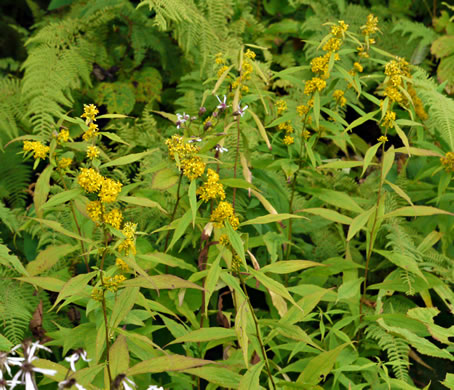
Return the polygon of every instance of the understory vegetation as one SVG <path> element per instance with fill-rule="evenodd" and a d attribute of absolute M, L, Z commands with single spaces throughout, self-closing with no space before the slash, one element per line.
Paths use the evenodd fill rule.
<path fill-rule="evenodd" d="M 0 223 L 0 389 L 85 389 L 89 390 L 172 389 L 355 389 L 454 389 L 454 184 L 454 7 L 441 1 L 379 0 L 222 0 L 28 0 L 22 3 L 7 1 L 0 8 Z"/>

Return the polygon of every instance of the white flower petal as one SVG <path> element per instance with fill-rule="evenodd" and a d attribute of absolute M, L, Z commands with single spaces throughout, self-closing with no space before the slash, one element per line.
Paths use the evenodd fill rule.
<path fill-rule="evenodd" d="M 30 372 L 26 372 L 25 375 L 25 390 L 38 390 L 35 384 L 32 376 Z"/>
<path fill-rule="evenodd" d="M 37 372 L 42 373 L 42 374 L 50 376 L 54 376 L 57 372 L 56 370 L 48 369 L 43 368 L 33 367 L 32 371 Z"/>

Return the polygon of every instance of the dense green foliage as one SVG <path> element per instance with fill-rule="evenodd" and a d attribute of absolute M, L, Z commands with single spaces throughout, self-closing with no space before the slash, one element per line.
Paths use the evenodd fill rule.
<path fill-rule="evenodd" d="M 0 352 L 0 389 L 10 374 L 31 389 L 79 388 L 96 389 L 162 388 L 169 389 L 454 389 L 454 262 L 454 211 L 452 179 L 454 168 L 454 27 L 452 6 L 439 2 L 312 0 L 217 1 L 213 0 L 54 0 L 50 2 L 26 0 L 25 4 L 4 2 L 10 13 L 1 15 L 0 108 Z M 16 352 L 26 360 L 13 360 Z"/>

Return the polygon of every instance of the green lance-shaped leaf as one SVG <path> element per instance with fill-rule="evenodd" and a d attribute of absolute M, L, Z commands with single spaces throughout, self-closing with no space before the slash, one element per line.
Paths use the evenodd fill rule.
<path fill-rule="evenodd" d="M 242 261 L 244 266 L 247 267 L 246 263 L 244 247 L 243 242 L 239 234 L 234 230 L 230 224 L 230 223 L 226 222 L 225 227 L 226 225 L 227 234 L 230 242 L 237 255 L 239 256 Z"/>
<path fill-rule="evenodd" d="M 97 116 L 96 119 L 122 119 L 130 117 L 128 115 L 120 114 L 102 114 L 104 115 Z"/>
<path fill-rule="evenodd" d="M 43 210 L 48 209 L 52 207 L 66 202 L 78 197 L 79 196 L 83 193 L 83 189 L 79 188 L 75 188 L 75 189 L 68 190 L 57 194 L 49 198 L 47 202 L 43 204 L 42 208 Z"/>
<path fill-rule="evenodd" d="M 60 259 L 64 257 L 78 248 L 78 246 L 73 246 L 66 244 L 65 245 L 55 246 L 51 246 L 53 245 L 47 247 L 39 253 L 35 260 L 32 261 L 27 264 L 26 268 L 30 276 L 35 276 L 49 269 L 55 265 Z"/>
<path fill-rule="evenodd" d="M 322 379 L 322 377 L 326 377 L 331 371 L 339 355 L 342 351 L 348 344 L 346 343 L 341 345 L 330 351 L 323 352 L 311 359 L 304 369 L 298 378 L 297 383 L 312 385 L 318 384 Z"/>
<path fill-rule="evenodd" d="M 134 305 L 138 297 L 139 293 L 139 287 L 129 287 L 123 289 L 116 299 L 109 321 L 109 329 L 115 329 L 120 323 L 128 314 Z"/>
<path fill-rule="evenodd" d="M 343 192 L 326 189 L 321 188 L 317 188 L 307 189 L 305 187 L 304 191 L 315 196 L 320 199 L 327 203 L 340 208 L 352 211 L 358 213 L 362 213 L 364 210 L 347 194 Z"/>
<path fill-rule="evenodd" d="M 56 292 L 60 292 L 65 284 L 65 282 L 64 281 L 51 277 L 41 277 L 35 276 L 33 277 L 25 277 L 15 278 L 17 279 L 41 288 L 45 290 Z"/>
<path fill-rule="evenodd" d="M 115 142 L 124 144 L 130 146 L 130 144 L 125 141 L 120 137 L 117 134 L 109 132 L 99 132 L 99 134 L 106 137 Z"/>
<path fill-rule="evenodd" d="M 204 314 L 208 315 L 208 304 L 210 300 L 211 296 L 214 291 L 220 275 L 221 273 L 220 258 L 221 260 L 222 250 L 215 260 L 210 266 L 207 276 L 205 280 L 205 292 L 206 290 Z"/>
<path fill-rule="evenodd" d="M 192 288 L 202 290 L 203 288 L 194 283 L 191 282 L 174 275 L 166 274 L 161 275 L 141 276 L 131 279 L 124 281 L 122 285 L 126 286 L 135 287 L 140 287 L 152 289 L 167 289 L 188 288 Z"/>
<path fill-rule="evenodd" d="M 237 313 L 235 317 L 235 330 L 239 346 L 241 349 L 244 361 L 246 368 L 250 367 L 249 366 L 249 361 L 248 348 L 249 340 L 247 332 L 247 326 L 250 321 L 251 313 L 249 313 L 249 308 L 246 300 L 247 298 L 241 297 L 237 300 L 241 303 L 237 303 Z"/>
<path fill-rule="evenodd" d="M 148 373 L 156 373 L 178 371 L 196 367 L 200 367 L 212 363 L 211 361 L 178 355 L 168 355 L 164 356 L 158 357 L 143 361 L 128 369 L 126 375 L 130 376 Z"/>
<path fill-rule="evenodd" d="M 371 216 L 375 211 L 376 210 L 376 206 L 375 204 L 372 208 L 360 214 L 354 218 L 349 228 L 349 229 L 347 237 L 347 241 L 349 241 L 355 236 L 357 232 L 365 226 Z"/>
<path fill-rule="evenodd" d="M 370 163 L 375 156 L 378 149 L 381 145 L 381 143 L 378 143 L 368 149 L 365 155 L 363 163 L 363 168 L 361 176 L 363 176 Z"/>
<path fill-rule="evenodd" d="M 65 284 L 61 290 L 52 308 L 53 309 L 60 302 L 67 297 L 76 295 L 81 293 L 85 288 L 93 277 L 96 275 L 97 271 L 78 275 L 72 278 L 67 282 Z"/>
<path fill-rule="evenodd" d="M 383 173 L 381 179 L 382 185 L 385 180 L 389 172 L 393 165 L 395 157 L 395 152 L 394 145 L 393 145 L 384 153 L 383 164 Z"/>
<path fill-rule="evenodd" d="M 156 152 L 157 148 L 151 150 L 147 150 L 149 151 L 133 154 L 127 155 L 101 165 L 101 168 L 104 168 L 114 166 L 120 166 L 130 164 L 137 161 L 141 160 L 144 157 L 151 154 Z"/>
<path fill-rule="evenodd" d="M 337 301 L 348 300 L 356 296 L 360 297 L 359 296 L 360 292 L 360 288 L 364 278 L 361 277 L 344 283 L 339 287 L 338 292 Z"/>
<path fill-rule="evenodd" d="M 50 189 L 50 183 L 49 183 L 53 167 L 49 164 L 43 171 L 40 175 L 36 183 L 33 197 L 36 214 L 38 217 L 42 218 L 43 214 L 42 207 L 45 203 Z"/>
<path fill-rule="evenodd" d="M 281 296 L 289 301 L 296 306 L 298 306 L 290 294 L 285 286 L 279 282 L 271 278 L 266 275 L 261 271 L 257 271 L 251 268 L 249 270 L 250 274 L 254 277 L 268 289 L 276 294 Z"/>
<path fill-rule="evenodd" d="M 182 343 L 193 342 L 206 342 L 214 340 L 227 340 L 235 338 L 236 336 L 235 330 L 230 328 L 216 327 L 210 327 L 208 328 L 203 328 L 192 331 L 185 335 L 177 338 L 168 344 Z"/>
<path fill-rule="evenodd" d="M 272 148 L 267 135 L 266 130 L 264 126 L 256 114 L 250 109 L 247 111 L 250 113 L 254 120 L 256 124 L 258 129 L 261 136 L 265 142 L 269 150 L 273 149 Z"/>
<path fill-rule="evenodd" d="M 397 194 L 405 200 L 412 206 L 414 206 L 413 202 L 412 202 L 410 197 L 398 186 L 397 185 L 386 180 L 385 179 L 385 183 L 391 187 Z"/>
<path fill-rule="evenodd" d="M 217 384 L 223 388 L 236 389 L 238 388 L 241 378 L 239 374 L 235 372 L 231 369 L 217 366 L 206 366 L 195 368 L 186 369 L 182 371 L 188 374 L 197 376 L 204 379 L 209 383 Z"/>
<path fill-rule="evenodd" d="M 192 180 L 189 186 L 188 193 L 189 200 L 192 217 L 192 222 L 193 228 L 195 225 L 195 221 L 197 213 L 198 205 L 197 206 L 196 187 L 196 180 Z"/>
<path fill-rule="evenodd" d="M 261 268 L 261 272 L 269 272 L 279 274 L 286 274 L 296 272 L 305 269 L 313 267 L 322 266 L 326 265 L 316 262 L 307 260 L 289 260 L 287 261 L 278 261 Z"/>
<path fill-rule="evenodd" d="M 126 338 L 124 335 L 119 335 L 113 344 L 110 349 L 110 358 L 109 363 L 112 377 L 115 378 L 119 374 L 124 373 L 129 367 L 129 353 Z"/>
<path fill-rule="evenodd" d="M 258 190 L 257 187 L 245 180 L 240 178 L 228 178 L 220 180 L 220 183 L 228 187 L 235 188 L 249 189 L 251 188 L 257 190 Z"/>
<path fill-rule="evenodd" d="M 77 239 L 78 240 L 90 243 L 93 243 L 93 241 L 87 238 L 85 238 L 62 227 L 62 226 L 59 222 L 48 220 L 36 218 L 30 218 L 32 219 L 66 236 Z"/>
<path fill-rule="evenodd" d="M 391 212 L 384 215 L 383 218 L 388 218 L 401 216 L 405 217 L 428 216 L 439 214 L 454 215 L 453 213 L 444 210 L 429 206 L 407 206 L 395 210 Z"/>
<path fill-rule="evenodd" d="M 281 214 L 271 214 L 263 216 L 258 217 L 244 222 L 240 224 L 240 226 L 251 225 L 262 224 L 266 224 L 274 222 L 278 222 L 284 220 L 295 218 L 296 219 L 308 219 L 305 217 L 292 214 L 283 213 Z"/>
<path fill-rule="evenodd" d="M 372 119 L 380 110 L 375 110 L 377 111 L 370 112 L 353 121 L 345 130 L 345 132 L 346 132 Z"/>
<path fill-rule="evenodd" d="M 168 248 L 167 247 L 167 251 L 170 251 L 171 249 L 180 238 L 183 235 L 190 224 L 192 219 L 192 213 L 190 209 L 186 211 L 186 212 L 182 217 L 175 221 L 174 222 L 178 221 L 178 223 Z"/>
<path fill-rule="evenodd" d="M 138 259 L 147 262 L 151 262 L 155 264 L 163 264 L 170 267 L 177 267 L 182 269 L 186 269 L 192 272 L 197 272 L 197 268 L 193 265 L 189 263 L 184 260 L 168 254 L 161 252 L 152 252 L 154 253 L 142 254 L 137 254 L 136 257 Z M 147 267 L 143 267 L 147 269 Z"/>
<path fill-rule="evenodd" d="M 346 161 L 338 160 L 340 161 L 335 161 L 324 164 L 317 167 L 317 169 L 339 169 L 350 168 L 359 167 L 363 165 L 363 161 Z"/>
<path fill-rule="evenodd" d="M 411 156 L 411 152 L 409 142 L 407 137 L 405 133 L 399 126 L 396 122 L 395 125 L 395 130 L 399 137 L 402 141 L 406 149 L 409 156 Z"/>
<path fill-rule="evenodd" d="M 295 211 L 298 212 L 303 212 L 319 216 L 331 221 L 344 224 L 349 225 L 353 222 L 351 218 L 339 213 L 336 211 L 330 209 L 322 208 L 310 208 L 308 209 L 304 209 L 300 211 Z"/>
<path fill-rule="evenodd" d="M 118 201 L 122 201 L 131 204 L 139 206 L 147 207 L 152 208 L 157 208 L 162 212 L 165 214 L 168 214 L 166 210 L 162 208 L 160 204 L 147 198 L 138 197 L 130 196 L 123 196 L 118 198 Z"/>

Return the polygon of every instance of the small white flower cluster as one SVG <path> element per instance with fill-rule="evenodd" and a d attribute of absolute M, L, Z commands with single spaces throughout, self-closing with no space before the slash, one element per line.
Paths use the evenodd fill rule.
<path fill-rule="evenodd" d="M 25 385 L 25 390 L 38 390 L 35 378 L 35 373 L 40 373 L 47 376 L 55 376 L 57 372 L 56 370 L 40 368 L 31 363 L 39 359 L 36 355 L 39 349 L 52 353 L 51 349 L 42 345 L 38 342 L 25 342 L 14 347 L 8 352 L 0 352 L 0 390 L 12 390 L 18 385 Z M 70 364 L 71 371 L 76 372 L 75 363 L 81 359 L 86 362 L 92 361 L 87 356 L 87 352 L 82 349 L 79 349 L 64 359 Z M 136 384 L 124 374 L 119 374 L 115 380 L 119 389 L 121 384 L 124 390 L 136 390 Z M 58 390 L 70 389 L 74 386 L 79 390 L 86 390 L 83 386 L 76 382 L 75 378 L 69 377 L 58 383 Z M 145 390 L 164 390 L 164 388 L 155 385 L 151 385 Z M 13 376 L 11 366 L 18 366 L 19 370 Z M 23 356 L 15 356 L 20 348 L 23 352 Z M 6 372 L 12 379 L 9 380 L 3 379 Z"/>

